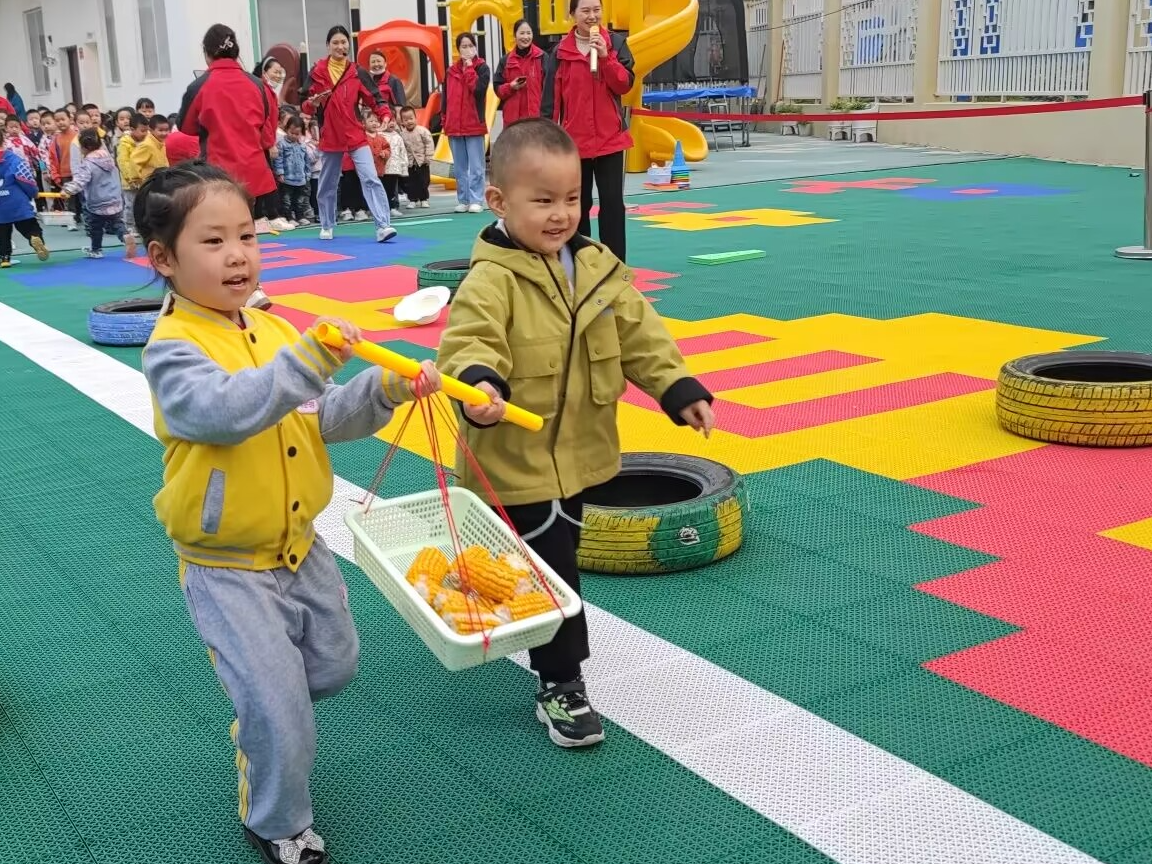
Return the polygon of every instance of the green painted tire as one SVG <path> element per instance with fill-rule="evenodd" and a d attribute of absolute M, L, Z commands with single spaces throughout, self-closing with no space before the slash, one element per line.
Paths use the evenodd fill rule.
<path fill-rule="evenodd" d="M 419 268 L 417 276 L 417 288 L 421 289 L 434 286 L 447 286 L 450 291 L 450 297 L 454 295 L 459 286 L 468 273 L 471 263 L 469 259 L 453 259 L 449 260 L 431 262 Z"/>
<path fill-rule="evenodd" d="M 678 572 L 708 565 L 732 554 L 742 545 L 747 495 L 742 475 L 719 463 L 696 457 L 659 453 L 630 453 L 623 456 L 621 473 L 613 480 L 585 492 L 584 523 L 578 555 L 579 568 L 588 572 L 621 575 L 648 575 Z"/>

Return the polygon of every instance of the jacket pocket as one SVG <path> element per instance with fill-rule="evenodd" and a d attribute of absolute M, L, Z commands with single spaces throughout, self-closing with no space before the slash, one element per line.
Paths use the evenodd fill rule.
<path fill-rule="evenodd" d="M 508 381 L 511 391 L 511 402 L 546 419 L 555 417 L 558 407 L 561 379 L 564 369 L 564 352 L 567 346 L 555 341 L 541 343 L 527 343 L 509 346 L 512 360 L 512 369 Z"/>
<path fill-rule="evenodd" d="M 201 530 L 206 534 L 213 535 L 218 533 L 224 508 L 225 482 L 225 474 L 222 470 L 213 468 L 210 473 L 202 504 L 201 521 Z"/>
<path fill-rule="evenodd" d="M 598 316 L 586 331 L 585 336 L 589 361 L 589 376 L 592 401 L 598 405 L 608 405 L 617 401 L 625 392 L 626 382 L 621 363 L 621 346 L 614 316 L 609 309 Z"/>

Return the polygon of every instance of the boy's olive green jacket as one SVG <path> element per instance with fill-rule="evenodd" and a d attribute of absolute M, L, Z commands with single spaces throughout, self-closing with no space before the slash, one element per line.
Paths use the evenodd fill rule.
<path fill-rule="evenodd" d="M 648 301 L 634 286 L 634 272 L 603 246 L 578 235 L 568 244 L 575 261 L 575 288 L 571 292 L 561 263 L 519 248 L 494 224 L 483 231 L 474 246 L 471 270 L 454 297 L 439 350 L 438 365 L 443 372 L 473 385 L 487 380 L 511 402 L 544 418 L 543 430 L 531 432 L 506 422 L 482 428 L 468 420 L 462 427 L 464 437 L 501 503 L 511 506 L 570 498 L 617 475 L 621 465 L 616 406 L 629 380 L 654 399 L 675 423 L 684 425 L 679 412 L 700 399 L 711 400 L 709 392 L 689 374 L 679 349 Z M 473 465 L 458 451 L 455 471 L 464 487 L 488 498 Z"/>

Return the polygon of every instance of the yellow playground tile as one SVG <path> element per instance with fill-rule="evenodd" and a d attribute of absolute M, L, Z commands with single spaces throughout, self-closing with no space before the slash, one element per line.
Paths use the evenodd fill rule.
<path fill-rule="evenodd" d="M 776 227 L 781 228 L 830 223 L 840 220 L 819 217 L 809 212 L 767 208 L 706 213 L 698 211 L 686 211 L 639 217 L 635 220 L 653 223 L 649 227 L 683 231 L 694 231 L 748 227 Z"/>
<path fill-rule="evenodd" d="M 1152 518 L 1132 523 L 1102 532 L 1100 536 L 1105 537 L 1146 549 L 1152 549 Z"/>

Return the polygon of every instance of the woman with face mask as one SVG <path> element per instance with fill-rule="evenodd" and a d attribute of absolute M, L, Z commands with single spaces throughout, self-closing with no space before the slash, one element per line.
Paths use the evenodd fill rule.
<path fill-rule="evenodd" d="M 345 27 L 338 25 L 329 30 L 326 41 L 329 54 L 316 62 L 309 77 L 302 107 L 303 112 L 319 120 L 321 168 L 317 194 L 321 227 L 320 240 L 332 240 L 337 212 L 337 196 L 343 157 L 348 154 L 354 164 L 366 202 L 375 222 L 377 242 L 384 242 L 396 236 L 396 230 L 390 226 L 390 207 L 375 166 L 361 117 L 361 106 L 368 108 L 385 124 L 393 117 L 386 100 L 367 70 L 360 68 L 350 56 L 350 35 Z"/>
<path fill-rule="evenodd" d="M 398 114 L 400 109 L 406 105 L 406 101 L 403 83 L 398 77 L 388 72 L 387 61 L 383 51 L 375 48 L 371 53 L 368 60 L 370 73 L 384 97 L 390 101 L 394 115 Z"/>
<path fill-rule="evenodd" d="M 624 35 L 611 32 L 601 25 L 602 11 L 601 0 L 570 0 L 569 12 L 576 24 L 556 47 L 547 64 L 541 112 L 563 126 L 579 147 L 583 171 L 580 234 L 589 236 L 594 181 L 599 205 L 598 228 L 600 241 L 623 261 L 626 253 L 625 212 L 623 192 L 625 152 L 634 144 L 625 123 L 621 100 L 634 84 L 633 59 Z"/>
<path fill-rule="evenodd" d="M 286 77 L 286 71 L 280 62 L 273 57 L 269 56 L 263 59 L 253 72 L 255 76 L 263 79 L 275 95 L 279 103 L 284 103 L 282 90 Z"/>
<path fill-rule="evenodd" d="M 461 33 L 455 38 L 459 57 L 447 70 L 444 86 L 443 111 L 443 133 L 448 136 L 453 160 L 458 204 L 455 212 L 482 213 L 485 187 L 485 137 L 488 131 L 486 120 L 486 102 L 491 73 L 483 58 L 478 56 L 476 38 L 472 33 Z"/>
<path fill-rule="evenodd" d="M 531 26 L 527 20 L 521 19 L 514 25 L 515 48 L 501 59 L 493 80 L 493 85 L 498 96 L 505 126 L 524 118 L 540 116 L 544 75 L 543 64 L 544 52 L 533 43 L 534 34 Z"/>

